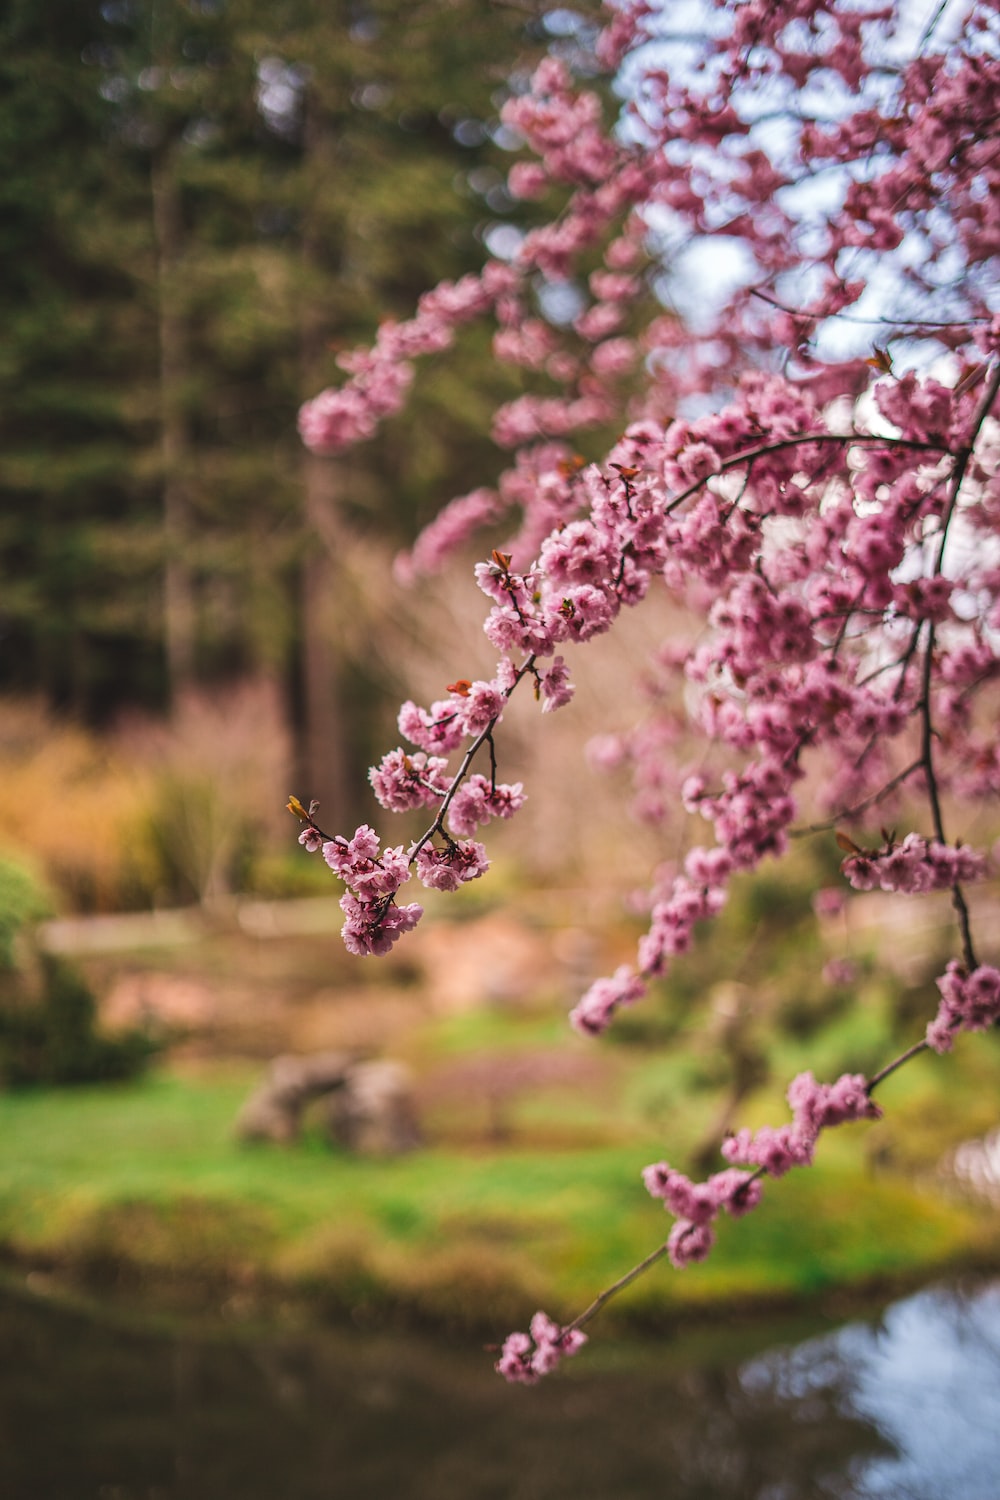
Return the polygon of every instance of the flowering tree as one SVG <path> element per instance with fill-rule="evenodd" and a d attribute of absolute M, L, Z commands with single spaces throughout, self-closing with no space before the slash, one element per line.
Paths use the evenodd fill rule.
<path fill-rule="evenodd" d="M 747 1214 L 760 1202 L 764 1180 L 810 1163 L 824 1128 L 877 1115 L 876 1088 L 909 1057 L 1000 1021 L 1000 971 L 980 961 L 964 889 L 987 872 L 985 851 L 949 840 L 945 811 L 1000 793 L 1000 757 L 990 699 L 1000 671 L 1000 431 L 992 414 L 1000 388 L 1000 318 L 996 303 L 1000 221 L 1000 20 L 992 0 L 707 0 L 689 7 L 625 0 L 611 6 L 592 52 L 626 101 L 614 119 L 591 79 L 550 55 L 503 111 L 526 150 L 508 177 L 511 194 L 556 202 L 551 218 L 465 280 L 428 291 L 411 321 L 383 325 L 373 346 L 341 359 L 349 379 L 304 407 L 300 431 L 311 448 L 330 453 L 367 437 L 404 401 L 415 357 L 444 349 L 467 320 L 495 318 L 495 356 L 538 373 L 539 389 L 496 412 L 493 435 L 514 457 L 498 483 L 450 502 L 400 564 L 407 575 L 430 573 L 478 528 L 490 527 L 490 557 L 474 570 L 488 607 L 483 629 L 500 657 L 491 681 L 456 680 L 429 708 L 407 701 L 398 718 L 403 740 L 370 774 L 377 801 L 389 812 L 426 809 L 428 827 L 409 847 L 385 845 L 367 824 L 348 837 L 322 831 L 313 805 L 289 804 L 305 825 L 299 839 L 345 881 L 343 938 L 353 954 L 383 954 L 421 918 L 421 905 L 400 899 L 409 880 L 452 891 L 488 869 L 479 828 L 519 812 L 525 789 L 500 780 L 501 722 L 510 696 L 528 687 L 547 713 L 571 699 L 569 648 L 609 630 L 656 585 L 682 600 L 693 623 L 690 641 L 669 641 L 659 664 L 682 683 L 690 727 L 705 742 L 697 775 L 671 766 L 664 736 L 645 730 L 612 747 L 643 783 L 678 792 L 644 800 L 649 817 L 669 818 L 671 802 L 705 819 L 713 837 L 652 881 L 648 926 L 633 963 L 594 983 L 571 1013 L 577 1031 L 598 1035 L 688 948 L 695 925 L 722 909 L 731 878 L 785 852 L 809 766 L 822 768 L 820 825 L 836 836 L 850 888 L 952 893 L 955 946 L 923 1037 L 877 1072 L 821 1083 L 805 1072 L 787 1089 L 792 1121 L 725 1140 L 725 1167 L 699 1184 L 660 1161 L 643 1178 L 676 1220 L 666 1241 L 566 1327 L 541 1314 L 505 1342 L 497 1369 L 510 1380 L 533 1383 L 584 1342 L 583 1327 L 611 1295 L 665 1255 L 679 1269 L 710 1254 L 718 1213 Z M 615 419 L 624 434 L 599 464 L 576 458 L 570 437 Z M 924 808 L 919 828 L 863 843 L 866 818 L 888 823 L 904 793 Z M 678 306 L 638 326 L 651 266 Z M 726 287 L 698 284 L 682 303 L 697 266 L 715 267 Z M 557 292 L 573 317 L 544 317 Z"/>

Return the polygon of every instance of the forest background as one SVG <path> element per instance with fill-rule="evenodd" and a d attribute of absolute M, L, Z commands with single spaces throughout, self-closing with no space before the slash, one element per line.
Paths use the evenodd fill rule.
<path fill-rule="evenodd" d="M 561 1041 L 568 1002 L 635 938 L 606 878 L 656 842 L 621 850 L 608 794 L 574 747 L 613 725 L 621 674 L 662 631 L 663 614 L 593 652 L 570 724 L 547 730 L 545 773 L 517 723 L 506 753 L 513 775 L 530 766 L 538 810 L 529 840 L 499 842 L 501 878 L 386 972 L 360 978 L 339 949 L 335 900 L 320 934 L 266 941 L 246 902 L 317 894 L 327 878 L 299 851 L 283 804 L 290 789 L 318 798 L 330 826 L 355 826 L 369 805 L 366 774 L 403 686 L 430 699 L 452 675 L 475 676 L 475 601 L 447 579 L 413 602 L 392 578 L 392 557 L 448 497 L 497 474 L 504 461 L 485 435 L 495 405 L 520 393 L 522 373 L 492 360 L 488 334 L 472 328 L 445 362 L 426 361 L 407 411 L 345 458 L 308 455 L 294 430 L 298 406 L 334 376 L 337 352 L 370 338 L 381 318 L 408 315 L 423 290 L 480 265 L 483 245 L 532 217 L 503 187 L 514 143 L 497 121 L 512 58 L 555 49 L 584 70 L 593 12 L 467 0 L 407 6 L 403 46 L 398 5 L 199 0 L 109 0 L 104 4 L 9 5 L 0 27 L 4 353 L 0 457 L 0 826 L 9 927 L 42 916 L 199 907 L 195 941 L 92 954 L 80 960 L 105 1020 L 153 1020 L 172 1067 L 124 1091 L 9 1094 L 1 1235 L 7 1254 L 106 1270 L 111 1265 L 323 1287 L 330 1298 L 500 1326 L 542 1301 L 570 1306 L 649 1248 L 655 1211 L 622 1185 L 659 1147 L 666 1119 L 690 1162 L 702 1161 L 739 1109 L 762 1111 L 796 1068 L 872 1067 L 904 1038 L 940 967 L 936 918 L 901 944 L 880 925 L 817 918 L 811 899 L 837 866 L 835 846 L 805 850 L 793 873 L 737 894 L 716 947 L 679 968 L 657 1007 L 625 1025 L 603 1055 Z M 941 1197 L 940 1167 L 959 1144 L 988 1130 L 999 1062 L 993 1040 L 909 1074 L 891 1118 L 870 1131 L 864 1151 L 835 1145 L 827 1168 L 688 1288 L 655 1286 L 631 1304 L 646 1320 L 674 1303 L 794 1298 L 823 1287 L 924 1275 L 930 1265 L 993 1259 L 996 1215 L 978 1199 Z M 239 1154 L 229 1135 L 235 1111 L 261 1061 L 279 1047 L 389 1046 L 417 1072 L 431 1150 L 371 1177 L 308 1140 L 298 1158 Z M 537 1163 L 529 1183 L 503 1164 L 530 1147 Z M 514 899 L 506 927 L 484 902 Z M 593 432 L 595 454 L 616 434 Z"/>

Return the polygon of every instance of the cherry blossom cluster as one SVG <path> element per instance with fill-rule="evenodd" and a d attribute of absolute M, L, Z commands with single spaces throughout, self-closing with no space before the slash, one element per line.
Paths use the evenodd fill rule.
<path fill-rule="evenodd" d="M 942 997 L 937 1014 L 927 1028 L 926 1039 L 928 1046 L 939 1053 L 951 1050 L 955 1035 L 961 1030 L 982 1031 L 1000 1022 L 1000 970 L 988 965 L 980 965 L 967 974 L 957 961 L 952 961 L 937 984 Z"/>
<path fill-rule="evenodd" d="M 788 1089 L 787 1098 L 794 1116 L 791 1124 L 775 1128 L 766 1126 L 753 1133 L 744 1129 L 723 1143 L 722 1154 L 731 1163 L 760 1167 L 772 1177 L 780 1177 L 792 1167 L 811 1164 L 821 1130 L 855 1120 L 880 1118 L 882 1111 L 870 1096 L 868 1081 L 861 1074 L 844 1074 L 831 1085 L 818 1084 L 810 1071 L 794 1078 Z"/>
<path fill-rule="evenodd" d="M 300 842 L 311 851 L 319 846 L 329 868 L 343 880 L 347 889 L 340 903 L 345 915 L 343 935 L 346 948 L 355 955 L 384 955 L 401 935 L 415 926 L 424 912 L 418 904 L 399 906 L 395 901 L 396 893 L 410 877 L 408 861 L 401 847 L 382 849 L 377 835 L 368 825 L 362 825 L 351 839 L 317 839 L 317 831 L 311 823 L 300 836 Z"/>
<path fill-rule="evenodd" d="M 967 346 L 973 334 L 982 355 L 996 352 L 999 330 L 988 275 L 972 274 L 997 254 L 1000 165 L 991 145 L 1000 75 L 995 7 L 983 0 L 946 6 L 948 40 L 937 43 L 937 23 L 909 57 L 902 48 L 897 4 L 841 4 L 819 10 L 807 0 L 717 0 L 718 22 L 706 27 L 701 60 L 692 57 L 690 36 L 672 37 L 667 7 L 639 2 L 609 6 L 609 23 L 595 45 L 595 60 L 627 78 L 624 128 L 618 128 L 598 90 L 560 59 L 547 58 L 503 110 L 503 120 L 533 155 L 512 167 L 507 184 L 513 196 L 536 199 L 562 188 L 552 221 L 526 234 L 511 261 L 489 260 L 482 275 L 428 292 L 412 320 L 383 326 L 372 349 L 340 357 L 349 382 L 308 402 L 300 419 L 304 440 L 321 451 L 334 451 L 366 437 L 404 402 L 414 359 L 445 350 L 461 323 L 490 314 L 498 320 L 496 354 L 565 388 L 565 395 L 530 394 L 498 414 L 496 432 L 505 445 L 557 436 L 607 420 L 623 376 L 643 357 L 660 372 L 646 406 L 651 415 L 689 391 L 707 391 L 779 348 L 821 399 L 862 389 L 869 374 L 864 353 L 830 359 L 825 349 L 831 319 L 870 314 L 873 295 L 896 275 L 906 312 L 885 333 L 923 333 L 947 349 Z M 648 319 L 646 328 L 622 332 L 644 290 L 649 234 L 670 256 L 718 236 L 743 242 L 752 271 L 728 302 L 699 310 L 710 323 L 694 341 L 679 318 Z M 537 314 L 532 302 L 536 282 L 567 283 L 596 248 L 604 264 L 576 278 L 589 297 L 565 334 Z"/>
<path fill-rule="evenodd" d="M 538 1311 L 531 1320 L 529 1333 L 514 1332 L 507 1336 L 495 1368 L 510 1383 L 533 1385 L 557 1367 L 562 1360 L 578 1352 L 587 1341 L 587 1336 L 578 1329 L 560 1327 L 545 1312 Z"/>
<path fill-rule="evenodd" d="M 885 850 L 867 851 L 860 850 L 843 861 L 842 871 L 855 890 L 881 890 L 914 894 L 950 888 L 957 884 L 980 880 L 986 876 L 986 857 L 968 846 L 951 847 L 910 833 L 898 846 L 890 841 Z"/>
<path fill-rule="evenodd" d="M 759 1177 L 737 1169 L 727 1169 L 714 1174 L 705 1182 L 696 1184 L 663 1161 L 643 1169 L 643 1180 L 650 1195 L 661 1200 L 677 1220 L 668 1238 L 668 1256 L 677 1270 L 706 1259 L 714 1243 L 712 1223 L 723 1208 L 736 1218 L 750 1211 L 759 1203 L 762 1189 Z"/>
<path fill-rule="evenodd" d="M 371 349 L 359 349 L 340 355 L 337 361 L 350 378 L 342 388 L 326 390 L 301 407 L 298 430 L 307 447 L 330 453 L 372 436 L 383 419 L 403 408 L 413 376 L 413 359 L 449 348 L 457 327 L 484 314 L 515 279 L 505 266 L 490 263 L 480 276 L 468 276 L 456 283 L 443 283 L 421 297 L 416 315 L 405 322 L 384 322 Z"/>
<path fill-rule="evenodd" d="M 346 918 L 341 933 L 348 950 L 357 956 L 382 956 L 422 918 L 423 908 L 417 903 L 400 906 L 396 895 L 413 874 L 428 889 L 451 892 L 486 873 L 490 865 L 483 845 L 468 836 L 495 818 L 510 818 L 525 800 L 522 783 L 498 783 L 494 767 L 490 777 L 468 771 L 476 752 L 492 741 L 493 731 L 502 718 L 507 699 L 524 673 L 532 673 L 544 708 L 569 697 L 571 690 L 563 661 L 559 657 L 545 673 L 528 660 L 519 671 L 508 661 L 503 661 L 493 682 L 460 680 L 448 686 L 448 696 L 425 709 L 408 700 L 399 711 L 399 730 L 418 750 L 393 749 L 369 773 L 376 798 L 385 809 L 397 813 L 432 807 L 436 814 L 428 830 L 408 848 L 382 846 L 378 834 L 366 823 L 351 838 L 327 836 L 314 821 L 315 803 L 307 809 L 294 797 L 288 806 L 305 824 L 298 841 L 309 852 L 320 851 L 328 867 L 347 887 L 340 904 Z M 447 754 L 471 740 L 460 770 L 449 773 Z"/>
<path fill-rule="evenodd" d="M 932 14 L 922 35 L 894 0 L 714 0 L 701 39 L 675 35 L 663 0 L 618 0 L 585 66 L 548 56 L 504 105 L 503 122 L 524 144 L 507 182 L 512 196 L 553 203 L 550 219 L 524 236 L 514 256 L 425 295 L 413 319 L 381 328 L 372 348 L 341 357 L 348 381 L 306 405 L 299 424 L 309 446 L 330 453 L 369 436 L 405 400 L 415 358 L 444 351 L 465 321 L 493 318 L 495 356 L 521 370 L 525 392 L 494 414 L 493 437 L 511 456 L 499 478 L 449 503 L 396 565 L 400 578 L 432 577 L 484 527 L 489 537 L 473 576 L 487 603 L 483 631 L 499 657 L 492 679 L 454 682 L 428 708 L 407 701 L 398 715 L 402 740 L 370 773 L 375 797 L 388 813 L 425 813 L 427 829 L 407 847 L 386 845 L 369 826 L 331 839 L 294 798 L 304 843 L 346 883 L 344 941 L 355 954 L 384 953 L 422 914 L 396 898 L 413 874 L 429 889 L 454 890 L 488 869 L 478 829 L 521 812 L 525 788 L 499 779 L 497 736 L 510 695 L 529 683 L 543 713 L 565 708 L 574 694 L 567 659 L 659 588 L 675 600 L 677 626 L 646 675 L 641 723 L 592 745 L 593 763 L 632 774 L 635 812 L 686 851 L 652 873 L 635 960 L 596 980 L 571 1012 L 574 1028 L 592 1037 L 648 992 L 725 904 L 732 879 L 782 855 L 807 814 L 845 853 L 838 907 L 850 891 L 951 892 L 958 953 L 938 982 L 941 1003 L 922 1040 L 869 1079 L 851 1073 L 826 1086 L 804 1072 L 789 1087 L 792 1123 L 737 1133 L 721 1146 L 727 1167 L 698 1184 L 661 1162 L 643 1175 L 678 1221 L 659 1251 L 679 1267 L 707 1256 L 721 1210 L 738 1216 L 758 1204 L 762 1179 L 811 1162 L 822 1129 L 879 1115 L 871 1092 L 912 1055 L 1000 1021 L 1000 971 L 980 962 L 963 887 L 988 873 L 985 851 L 947 838 L 951 807 L 1000 795 L 996 702 L 1000 673 L 1000 153 L 996 150 L 1000 17 L 993 0 L 954 0 Z M 584 1342 L 580 1327 L 643 1263 L 565 1328 L 541 1314 L 506 1342 L 497 1367 L 507 1379 L 531 1385 Z M 685 296 L 685 280 L 703 247 L 738 240 L 744 265 L 726 296 Z M 622 436 L 596 463 L 573 451 L 581 433 L 611 423 Z M 865 824 L 903 816 L 919 828 L 866 845 Z M 576 310 L 566 322 L 546 316 L 546 295 L 569 285 Z M 654 280 L 676 302 L 669 314 L 650 296 Z M 617 75 L 617 94 L 595 75 Z"/>
<path fill-rule="evenodd" d="M 818 1136 L 823 1129 L 852 1120 L 880 1117 L 881 1111 L 869 1096 L 867 1081 L 862 1075 L 844 1075 L 832 1085 L 819 1085 L 809 1071 L 794 1079 L 786 1095 L 793 1111 L 793 1123 L 775 1128 L 766 1126 L 754 1133 L 744 1129 L 723 1143 L 722 1154 L 733 1165 L 710 1176 L 705 1183 L 692 1183 L 688 1177 L 661 1161 L 646 1168 L 642 1175 L 649 1194 L 661 1200 L 677 1220 L 665 1244 L 672 1264 L 679 1269 L 707 1258 L 716 1239 L 712 1225 L 722 1208 L 734 1217 L 740 1217 L 757 1207 L 761 1199 L 763 1174 L 779 1178 L 794 1166 L 811 1165 Z M 752 1173 L 738 1168 L 752 1167 Z"/>

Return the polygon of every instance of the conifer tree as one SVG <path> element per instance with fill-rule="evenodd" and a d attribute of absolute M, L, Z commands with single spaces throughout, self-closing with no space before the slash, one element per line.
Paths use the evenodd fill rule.
<path fill-rule="evenodd" d="M 69 7 L 64 26 L 15 7 L 5 23 L 5 58 L 21 92 L 5 106 L 8 137 L 24 169 L 10 251 L 11 381 L 0 483 L 4 492 L 0 562 L 7 577 L 4 687 L 41 687 L 51 701 L 100 719 L 131 702 L 164 707 L 182 686 L 265 672 L 285 684 L 311 753 L 311 785 L 340 782 L 368 756 L 367 705 L 382 670 L 369 648 L 371 630 L 345 628 L 364 608 L 364 592 L 350 592 L 343 558 L 367 531 L 404 540 L 467 475 L 500 466 L 483 428 L 490 404 L 521 389 L 518 373 L 493 370 L 487 334 L 472 330 L 456 364 L 420 377 L 408 421 L 346 462 L 302 457 L 293 421 L 300 400 L 333 373 L 338 352 L 371 335 L 384 315 L 401 315 L 438 264 L 458 277 L 479 261 L 483 226 L 519 212 L 504 188 L 505 153 L 494 139 L 510 59 L 545 45 L 531 8 L 458 0 L 452 5 L 319 5 L 314 2 L 114 0 Z"/>

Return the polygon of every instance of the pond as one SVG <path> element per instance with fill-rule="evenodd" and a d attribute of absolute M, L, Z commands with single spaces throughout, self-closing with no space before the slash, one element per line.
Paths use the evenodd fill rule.
<path fill-rule="evenodd" d="M 216 1330 L 142 1326 L 8 1288 L 0 1290 L 0 1494 L 7 1500 L 384 1500 L 743 1500 L 995 1500 L 1000 1493 L 1000 1281 L 936 1286 L 887 1306 L 876 1316 L 825 1330 L 738 1330 L 628 1346 L 598 1340 L 583 1357 L 534 1391 L 504 1386 L 482 1351 L 381 1332 Z"/>

